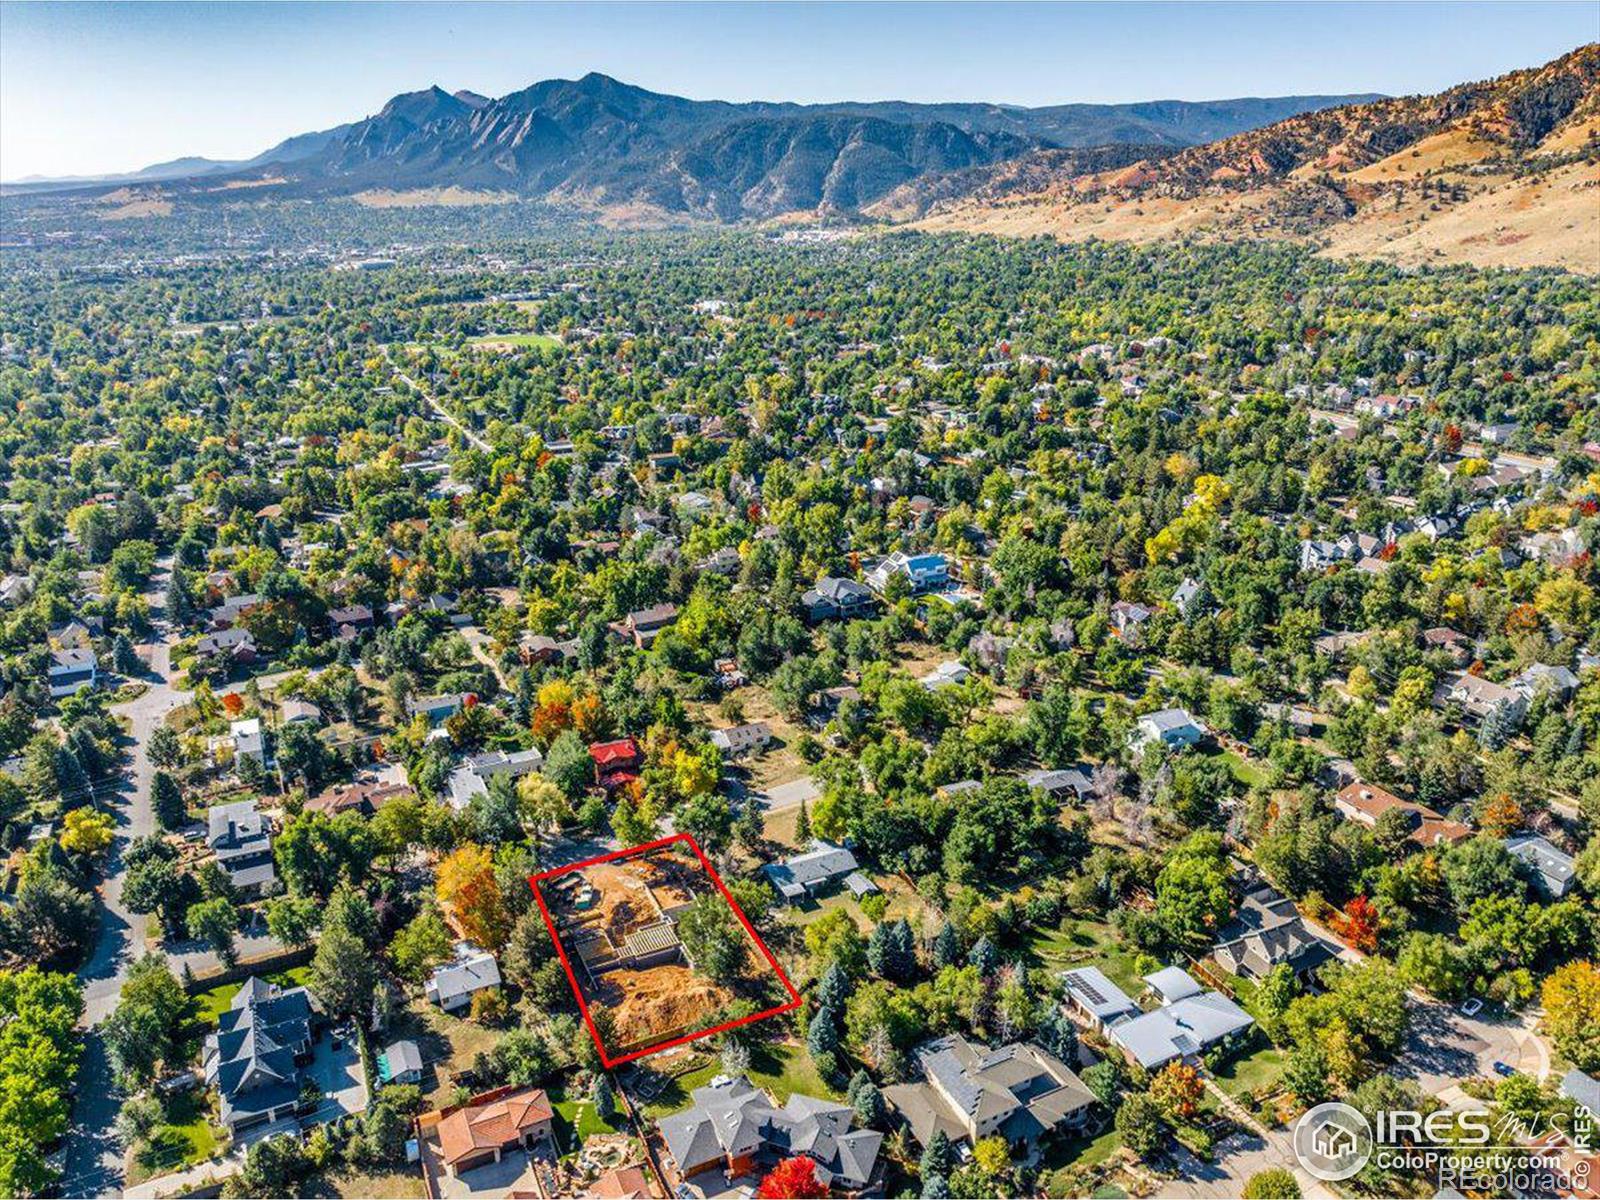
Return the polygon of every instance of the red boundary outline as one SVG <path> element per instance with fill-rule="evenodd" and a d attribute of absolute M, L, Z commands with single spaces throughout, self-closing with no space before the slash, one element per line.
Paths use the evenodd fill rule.
<path fill-rule="evenodd" d="M 802 1004 L 801 996 L 773 954 L 731 894 L 693 837 L 687 833 L 679 833 L 653 841 L 547 870 L 529 877 L 528 881 L 604 1067 L 611 1069 L 636 1059 L 796 1009 Z M 702 1030 L 686 1034 L 613 1058 L 608 1055 L 540 887 L 542 881 L 591 865 L 644 854 L 680 842 L 688 846 L 722 897 L 727 903 L 778 978 L 790 998 L 786 1003 Z"/>

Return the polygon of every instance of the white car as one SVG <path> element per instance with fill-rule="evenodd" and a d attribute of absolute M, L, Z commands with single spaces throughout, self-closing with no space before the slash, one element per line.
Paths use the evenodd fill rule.
<path fill-rule="evenodd" d="M 1462 1003 L 1460 1007 L 1461 1013 L 1468 1017 L 1474 1017 L 1483 1009 L 1484 1003 L 1481 999 L 1474 997 Z"/>

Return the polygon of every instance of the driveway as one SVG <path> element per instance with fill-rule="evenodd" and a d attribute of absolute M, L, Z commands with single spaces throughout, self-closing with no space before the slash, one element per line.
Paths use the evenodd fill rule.
<path fill-rule="evenodd" d="M 1460 1080 L 1477 1076 L 1495 1079 L 1494 1063 L 1501 1062 L 1538 1078 L 1548 1073 L 1548 1058 L 1537 1038 L 1520 1020 L 1487 1009 L 1471 1019 L 1449 1005 L 1414 997 L 1410 998 L 1411 1024 L 1407 1042 L 1394 1073 L 1414 1081 L 1426 1094 L 1437 1094 L 1458 1084 Z"/>

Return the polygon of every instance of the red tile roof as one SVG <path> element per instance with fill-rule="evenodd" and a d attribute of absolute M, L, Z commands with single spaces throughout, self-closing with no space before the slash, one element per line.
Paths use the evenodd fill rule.
<path fill-rule="evenodd" d="M 467 1105 L 443 1117 L 438 1124 L 438 1134 L 443 1162 L 450 1166 L 484 1151 L 512 1146 L 540 1124 L 553 1120 L 554 1112 L 546 1092 L 541 1089 L 525 1089 L 483 1104 Z"/>

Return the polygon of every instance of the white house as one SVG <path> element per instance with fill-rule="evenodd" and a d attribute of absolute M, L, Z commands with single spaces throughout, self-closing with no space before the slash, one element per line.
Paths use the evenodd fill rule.
<path fill-rule="evenodd" d="M 96 654 L 92 648 L 70 648 L 53 651 L 48 672 L 48 679 L 51 699 L 59 699 L 84 689 L 96 687 L 98 682 L 98 666 Z"/>
<path fill-rule="evenodd" d="M 492 955 L 467 941 L 459 941 L 455 947 L 455 955 L 451 961 L 436 968 L 425 985 L 426 999 L 448 1012 L 467 1007 L 477 992 L 500 987 L 501 980 L 496 961 Z"/>
<path fill-rule="evenodd" d="M 1205 737 L 1205 729 L 1183 708 L 1169 708 L 1150 713 L 1138 719 L 1130 741 L 1135 749 L 1141 749 L 1152 744 L 1159 744 L 1168 749 L 1181 749 L 1193 746 Z"/>
<path fill-rule="evenodd" d="M 763 722 L 750 722 L 728 728 L 713 731 L 710 736 L 711 743 L 725 754 L 735 756 L 763 750 L 773 738 L 770 728 Z"/>
<path fill-rule="evenodd" d="M 464 811 L 475 797 L 487 793 L 489 779 L 502 775 L 517 779 L 541 769 L 543 761 L 542 753 L 536 748 L 510 752 L 495 750 L 469 758 L 449 776 L 449 800 L 450 807 L 458 811 Z"/>

